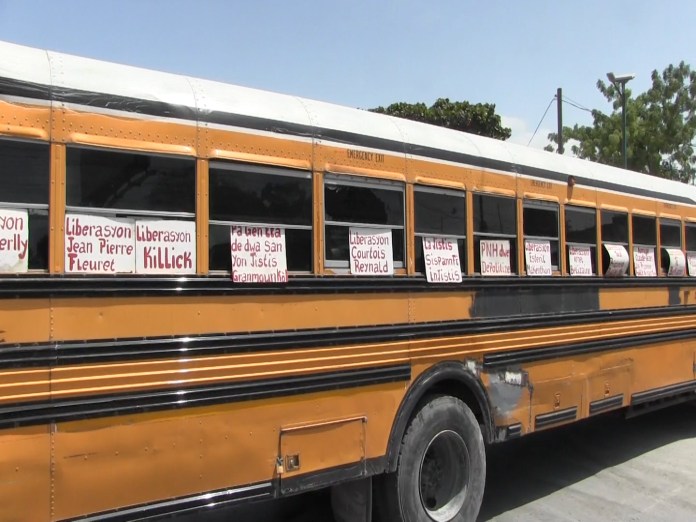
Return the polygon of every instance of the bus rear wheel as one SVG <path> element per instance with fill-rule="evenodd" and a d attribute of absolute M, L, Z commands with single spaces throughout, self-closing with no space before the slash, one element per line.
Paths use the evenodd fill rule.
<path fill-rule="evenodd" d="M 375 492 L 374 502 L 381 522 L 464 522 L 475 521 L 479 511 L 485 484 L 485 449 L 480 427 L 470 408 L 459 399 L 449 396 L 438 396 L 427 402 L 412 419 L 402 440 L 396 471 L 380 477 Z"/>

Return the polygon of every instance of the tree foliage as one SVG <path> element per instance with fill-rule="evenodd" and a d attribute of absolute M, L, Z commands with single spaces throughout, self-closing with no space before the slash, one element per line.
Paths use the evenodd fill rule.
<path fill-rule="evenodd" d="M 404 102 L 393 103 L 387 107 L 379 107 L 369 110 L 374 112 L 426 123 L 488 137 L 504 140 L 509 138 L 511 134 L 511 129 L 502 126 L 501 119 L 495 112 L 495 105 L 486 103 L 471 104 L 465 101 L 453 102 L 446 98 L 439 98 L 429 107 L 422 103 L 413 104 Z"/>
<path fill-rule="evenodd" d="M 632 170 L 684 182 L 693 182 L 696 174 L 696 157 L 694 151 L 696 132 L 696 72 L 682 61 L 678 66 L 670 65 L 661 74 L 654 70 L 651 75 L 652 85 L 649 90 L 633 98 L 630 89 L 626 89 L 627 166 Z M 613 112 L 607 115 L 598 110 L 592 110 L 594 126 L 563 127 L 564 142 L 574 140 L 570 150 L 578 157 L 616 166 L 622 166 L 622 108 L 620 92 L 613 84 L 607 84 L 598 79 L 597 86 L 600 91 L 613 105 Z M 553 143 L 557 143 L 557 135 L 553 133 L 548 136 Z M 550 144 L 546 149 L 554 150 Z"/>

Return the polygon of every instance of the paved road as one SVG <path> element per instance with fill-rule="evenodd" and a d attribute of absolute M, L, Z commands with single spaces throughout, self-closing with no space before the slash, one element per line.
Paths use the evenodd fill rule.
<path fill-rule="evenodd" d="M 686 404 L 627 420 L 617 415 L 604 416 L 492 447 L 489 453 L 486 491 L 479 521 L 516 522 L 539 522 L 654 521 L 687 522 L 696 520 L 696 404 Z M 319 492 L 293 498 L 280 503 L 264 503 L 219 513 L 176 518 L 177 522 L 332 522 L 327 494 Z"/>

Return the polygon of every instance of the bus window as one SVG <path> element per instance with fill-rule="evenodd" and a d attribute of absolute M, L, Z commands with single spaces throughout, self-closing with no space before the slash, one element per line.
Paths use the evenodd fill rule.
<path fill-rule="evenodd" d="M 602 254 L 602 263 L 604 274 L 613 276 L 624 275 L 628 267 L 628 214 L 624 212 L 601 210 Z"/>
<path fill-rule="evenodd" d="M 324 185 L 325 229 L 325 259 L 327 267 L 345 268 L 349 267 L 349 228 L 360 224 L 368 228 L 392 230 L 393 266 L 400 268 L 405 267 L 404 186 L 400 183 L 385 181 L 369 181 L 347 176 L 335 176 L 327 175 Z"/>
<path fill-rule="evenodd" d="M 85 273 L 192 274 L 196 272 L 195 188 L 195 163 L 193 159 L 126 151 L 67 147 L 65 239 L 65 271 L 69 273 Z"/>
<path fill-rule="evenodd" d="M 547 243 L 550 250 L 551 270 L 559 270 L 559 207 L 556 202 L 536 201 L 525 201 L 523 209 L 523 226 L 525 242 L 530 241 L 543 243 Z"/>
<path fill-rule="evenodd" d="M 566 260 L 568 268 L 568 273 L 572 276 L 592 275 L 597 274 L 597 254 L 596 250 L 597 240 L 596 210 L 592 208 L 565 206 L 565 215 Z"/>
<path fill-rule="evenodd" d="M 692 276 L 696 276 L 696 224 L 687 223 L 685 227 L 685 243 L 687 254 L 686 253 L 687 261 L 688 275 Z"/>
<path fill-rule="evenodd" d="M 44 143 L 19 141 L 0 139 L 0 212 L 7 223 L 14 223 L 15 229 L 22 237 L 26 237 L 28 254 L 26 262 L 11 266 L 2 267 L 3 272 L 23 272 L 29 270 L 48 270 L 48 233 L 49 169 L 49 145 Z"/>
<path fill-rule="evenodd" d="M 655 254 L 657 239 L 656 218 L 648 216 L 642 216 L 633 214 L 632 217 L 632 234 L 633 244 L 634 272 L 637 277 L 653 277 L 657 275 L 656 271 Z"/>
<path fill-rule="evenodd" d="M 414 192 L 415 214 L 415 265 L 418 272 L 425 273 L 425 261 L 423 253 L 423 237 L 451 238 L 456 241 L 459 255 L 461 273 L 466 272 L 466 223 L 465 192 L 459 191 L 418 186 Z"/>
<path fill-rule="evenodd" d="M 660 237 L 660 271 L 666 273 L 670 273 L 670 264 L 671 260 L 670 251 L 677 255 L 677 257 L 682 257 L 677 253 L 673 251 L 677 250 L 680 251 L 682 246 L 681 231 L 681 221 L 670 219 L 660 219 L 659 225 Z M 674 262 L 680 263 L 679 259 Z"/>
<path fill-rule="evenodd" d="M 193 218 L 195 210 L 195 160 L 131 152 L 74 148 L 67 149 L 67 204 L 70 209 L 88 209 L 90 213 L 104 213 L 122 216 L 139 214 L 155 215 L 162 213 L 170 215 L 174 214 Z"/>
<path fill-rule="evenodd" d="M 508 248 L 507 256 L 509 260 L 509 273 L 516 273 L 517 269 L 516 264 L 516 200 L 513 198 L 479 194 L 473 194 L 474 245 L 474 260 L 475 272 L 485 274 L 486 271 L 482 272 L 481 255 L 481 242 L 497 243 Z"/>
<path fill-rule="evenodd" d="M 287 269 L 294 272 L 310 272 L 312 268 L 312 182 L 311 172 L 276 167 L 216 162 L 210 165 L 209 172 L 210 232 L 209 269 L 231 272 L 230 226 L 237 225 L 271 226 L 283 229 L 285 233 Z"/>

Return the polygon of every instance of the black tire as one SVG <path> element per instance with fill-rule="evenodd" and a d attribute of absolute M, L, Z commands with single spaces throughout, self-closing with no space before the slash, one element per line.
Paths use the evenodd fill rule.
<path fill-rule="evenodd" d="M 379 477 L 376 481 L 374 501 L 379 522 L 474 522 L 478 514 L 484 493 L 486 468 L 484 443 L 480 427 L 470 408 L 459 399 L 449 396 L 437 396 L 426 402 L 412 419 L 402 439 L 396 471 Z"/>

